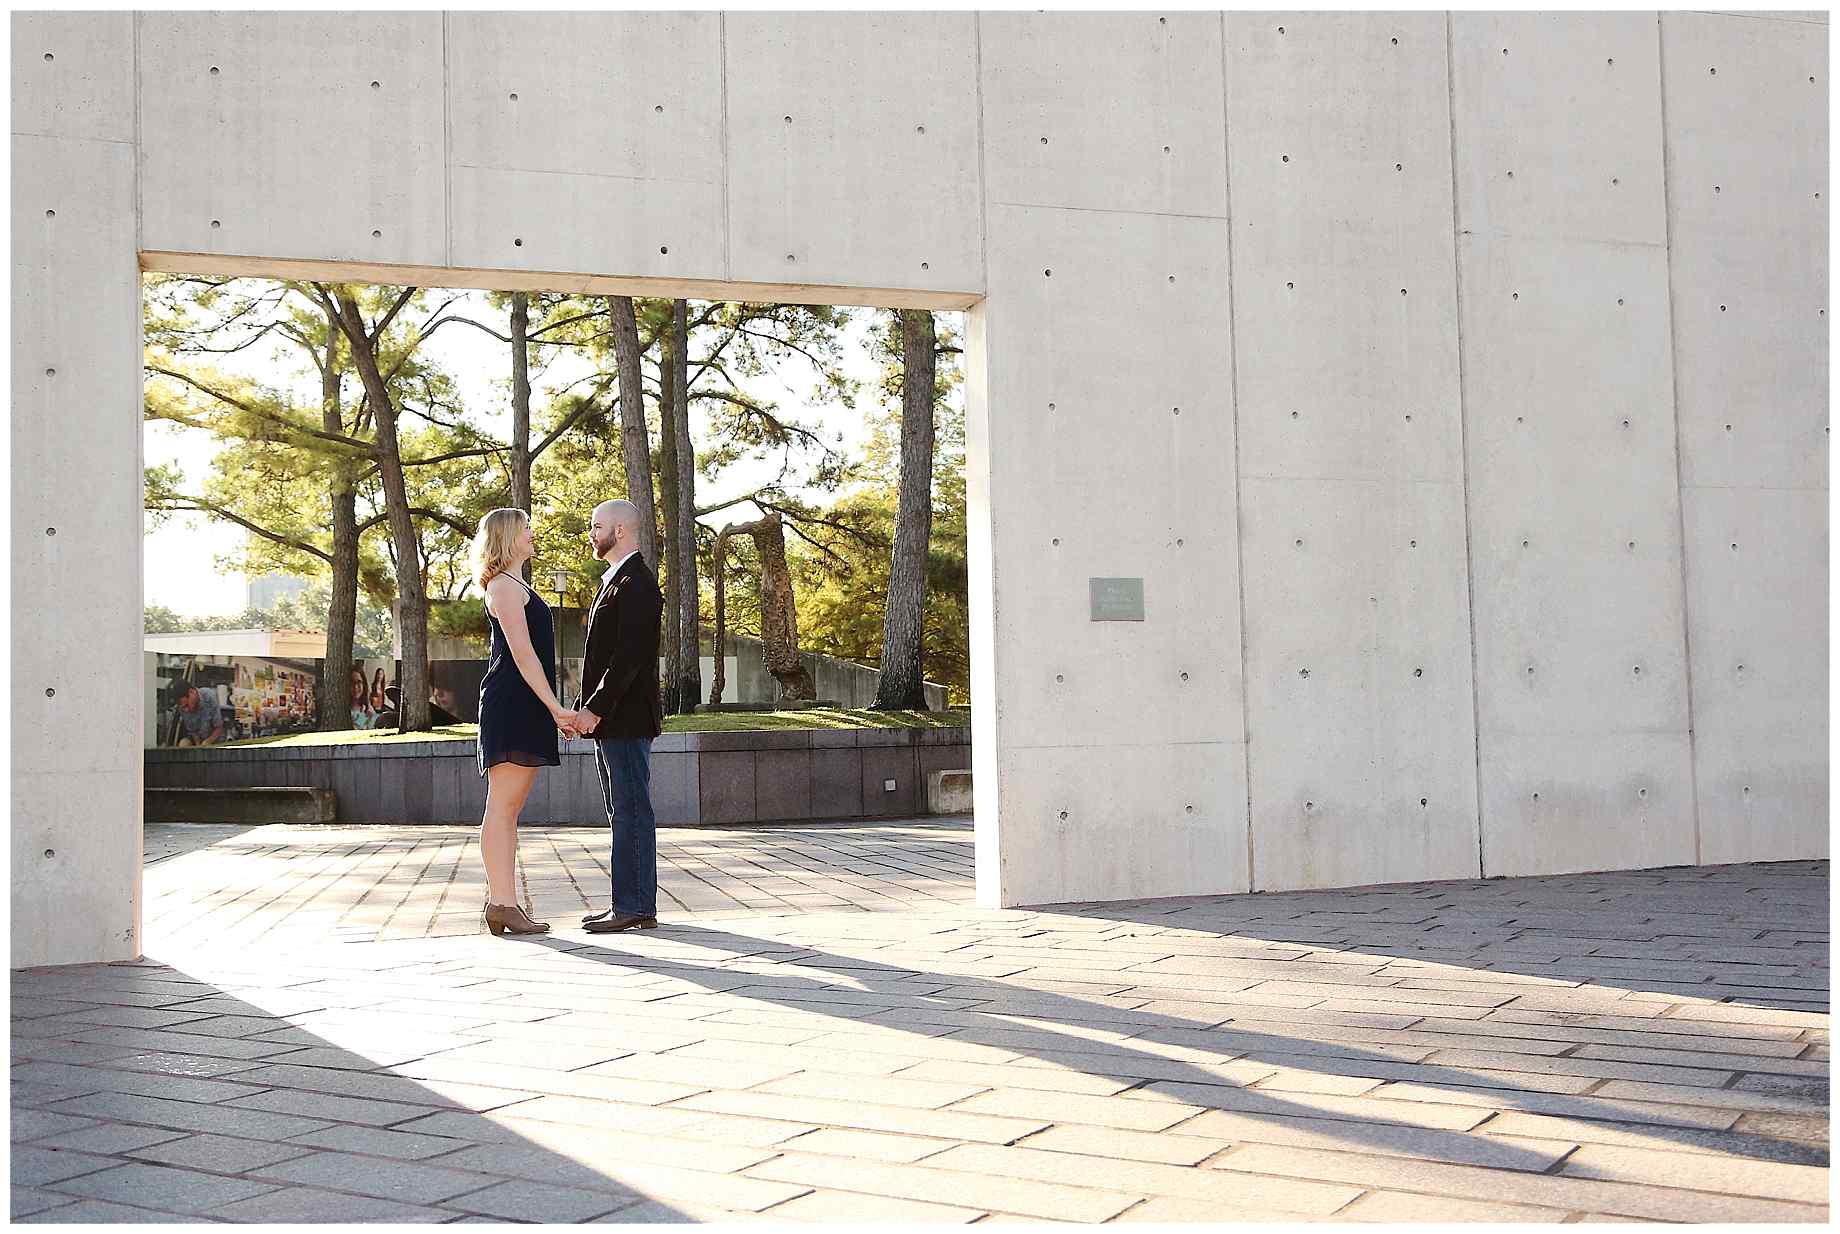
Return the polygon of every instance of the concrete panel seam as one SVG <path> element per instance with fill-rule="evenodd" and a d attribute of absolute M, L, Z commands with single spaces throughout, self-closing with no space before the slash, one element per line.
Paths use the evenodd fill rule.
<path fill-rule="evenodd" d="M 1457 177 L 1457 141 L 1455 129 L 1453 18 L 1446 10 L 1446 60 L 1447 116 L 1450 146 L 1456 346 L 1458 366 L 1458 425 L 1462 472 L 1466 589 L 1471 667 L 1472 747 L 1476 792 L 1476 856 L 1478 877 L 1486 877 L 1483 814 L 1483 778 L 1480 751 L 1482 728 L 1480 717 L 1480 679 L 1477 656 L 1474 552 L 1471 537 L 1470 475 L 1464 378 L 1462 244 L 1461 208 Z"/>
<path fill-rule="evenodd" d="M 461 162 L 450 164 L 453 168 L 534 175 L 583 178 L 626 182 L 640 186 L 654 184 L 682 184 L 698 186 L 708 186 L 710 182 L 705 180 L 654 175 L 640 176 L 610 172 L 562 170 Z"/>
<path fill-rule="evenodd" d="M 728 68 L 726 38 L 726 12 L 717 11 L 718 50 L 718 76 L 720 95 L 720 134 L 722 269 L 725 277 L 732 278 L 732 228 L 730 216 L 730 165 Z"/>
<path fill-rule="evenodd" d="M 1219 13 L 1222 98 L 1223 174 L 1225 181 L 1228 322 L 1229 334 L 1229 395 L 1232 405 L 1235 473 L 1235 543 L 1240 635 L 1240 685 L 1242 724 L 1241 755 L 1246 810 L 1245 820 L 1247 892 L 1257 891 L 1250 760 L 1251 729 L 1248 680 L 1247 629 L 1245 594 L 1243 483 L 1238 473 L 1242 457 L 1239 439 L 1238 341 L 1235 326 L 1237 319 L 1234 302 L 1236 279 L 1233 263 L 1232 176 L 1230 153 L 1230 106 L 1228 78 L 1226 12 Z"/>
<path fill-rule="evenodd" d="M 140 41 L 143 13 L 135 11 L 131 25 L 132 45 L 131 44 L 133 136 L 134 147 L 133 196 L 135 243 L 137 254 L 142 245 L 143 210 L 141 192 L 142 143 L 141 138 L 141 88 Z M 139 935 L 139 923 L 137 919 L 135 932 Z"/>
<path fill-rule="evenodd" d="M 1666 14 L 1656 13 L 1657 65 L 1662 153 L 1662 183 L 1664 198 L 1664 240 L 1667 256 L 1667 303 L 1669 352 L 1670 408 L 1674 421 L 1677 529 L 1679 539 L 1683 670 L 1687 709 L 1688 767 L 1693 819 L 1694 864 L 1703 862 L 1703 847 L 1700 804 L 1697 777 L 1698 764 L 1695 732 L 1691 641 L 1690 592 L 1687 581 L 1688 545 L 1682 489 L 1679 399 L 1679 349 L 1673 305 L 1675 293 L 1672 236 L 1674 205 L 1670 172 L 1671 164 L 1667 123 L 1665 38 L 1661 27 Z"/>
<path fill-rule="evenodd" d="M 442 41 L 443 141 L 442 160 L 444 185 L 443 198 L 444 261 L 451 266 L 453 261 L 453 171 L 451 46 L 449 31 L 450 13 L 442 10 Z"/>
<path fill-rule="evenodd" d="M 27 130 L 11 130 L 11 136 L 33 138 L 66 143 L 102 144 L 107 145 L 138 146 L 137 142 L 130 140 L 34 132 Z"/>
<path fill-rule="evenodd" d="M 979 277 L 985 289 L 989 290 L 988 237 L 988 214 L 989 198 L 986 165 L 985 106 L 983 90 L 982 57 L 982 13 L 973 11 L 974 85 L 976 94 L 979 221 Z"/>
<path fill-rule="evenodd" d="M 1152 211 L 1065 205 L 1051 202 L 997 200 L 990 203 L 1015 208 L 1140 217 L 1190 219 L 1226 222 L 1229 215 L 1167 211 Z"/>

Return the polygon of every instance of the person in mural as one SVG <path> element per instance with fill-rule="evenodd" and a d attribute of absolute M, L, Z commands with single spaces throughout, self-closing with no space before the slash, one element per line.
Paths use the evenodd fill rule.
<path fill-rule="evenodd" d="M 362 667 L 354 667 L 351 674 L 350 703 L 351 725 L 353 729 L 368 729 L 373 727 L 377 712 L 371 707 Z"/>
<path fill-rule="evenodd" d="M 473 576 L 483 590 L 490 634 L 490 660 L 479 691 L 478 767 L 489 782 L 480 847 L 489 885 L 484 924 L 496 936 L 547 933 L 549 924 L 532 920 L 518 902 L 515 883 L 518 817 L 541 767 L 559 765 L 558 730 L 573 738 L 575 717 L 554 694 L 554 629 L 548 604 L 521 580 L 522 568 L 535 552 L 530 516 L 518 508 L 499 508 L 486 514 L 473 540 Z"/>
<path fill-rule="evenodd" d="M 220 706 L 214 694 L 205 694 L 191 681 L 182 681 L 179 686 L 175 715 L 181 735 L 177 743 L 180 747 L 214 745 L 224 737 L 224 725 Z"/>

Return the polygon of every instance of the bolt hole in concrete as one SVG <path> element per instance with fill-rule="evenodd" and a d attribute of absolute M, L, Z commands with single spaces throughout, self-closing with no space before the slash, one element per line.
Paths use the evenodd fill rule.
<path fill-rule="evenodd" d="M 519 247 L 523 246 L 523 241 L 521 237 L 519 238 L 514 238 L 514 246 Z"/>
<path fill-rule="evenodd" d="M 668 255 L 669 250 L 667 246 L 660 246 L 659 251 L 661 255 Z"/>
<path fill-rule="evenodd" d="M 43 854 L 46 859 L 50 859 L 55 857 L 55 849 L 45 849 Z"/>
<path fill-rule="evenodd" d="M 45 217 L 50 218 L 55 218 L 56 214 L 55 209 L 47 209 L 45 212 Z"/>
<path fill-rule="evenodd" d="M 519 101 L 519 95 L 515 92 L 513 92 L 508 95 L 510 101 L 515 102 Z"/>
<path fill-rule="evenodd" d="M 46 697 L 54 697 L 56 692 L 54 688 L 46 688 L 45 693 Z"/>
<path fill-rule="evenodd" d="M 209 70 L 209 75 L 215 76 L 220 75 L 220 68 L 217 66 L 211 66 Z"/>
<path fill-rule="evenodd" d="M 378 229 L 373 229 L 372 234 L 373 238 L 381 238 L 382 232 Z"/>
<path fill-rule="evenodd" d="M 45 62 L 52 62 L 55 58 L 54 53 L 47 52 L 42 55 Z"/>
<path fill-rule="evenodd" d="M 210 222 L 211 228 L 216 229 L 221 228 L 221 221 L 213 218 Z"/>
<path fill-rule="evenodd" d="M 44 533 L 48 536 L 54 536 L 58 533 L 55 527 L 47 527 Z"/>
<path fill-rule="evenodd" d="M 380 89 L 381 82 L 377 80 L 370 81 L 370 87 L 373 89 Z"/>
<path fill-rule="evenodd" d="M 54 368 L 47 368 L 44 375 L 48 378 L 54 378 L 57 374 L 57 370 Z"/>
<path fill-rule="evenodd" d="M 662 105 L 656 105 L 654 109 L 656 114 L 662 114 L 665 110 Z"/>
<path fill-rule="evenodd" d="M 1185 682 L 1189 680 L 1189 674 L 1186 672 L 1182 672 L 1180 675 L 1180 679 Z"/>

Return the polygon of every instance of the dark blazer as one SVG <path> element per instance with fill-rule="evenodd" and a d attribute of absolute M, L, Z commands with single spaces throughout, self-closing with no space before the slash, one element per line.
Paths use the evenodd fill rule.
<path fill-rule="evenodd" d="M 602 718 L 591 736 L 597 739 L 658 737 L 662 729 L 662 705 L 658 666 L 663 598 L 655 576 L 638 553 L 634 552 L 601 591 L 589 613 L 582 677 L 584 694 L 581 705 Z"/>

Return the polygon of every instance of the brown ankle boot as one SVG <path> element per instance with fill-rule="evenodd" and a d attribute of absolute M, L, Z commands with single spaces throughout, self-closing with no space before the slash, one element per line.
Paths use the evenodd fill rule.
<path fill-rule="evenodd" d="M 542 934 L 550 931 L 549 924 L 532 920 L 518 904 L 498 905 L 487 900 L 484 910 L 484 923 L 494 936 L 501 936 L 507 933 L 514 935 Z"/>

